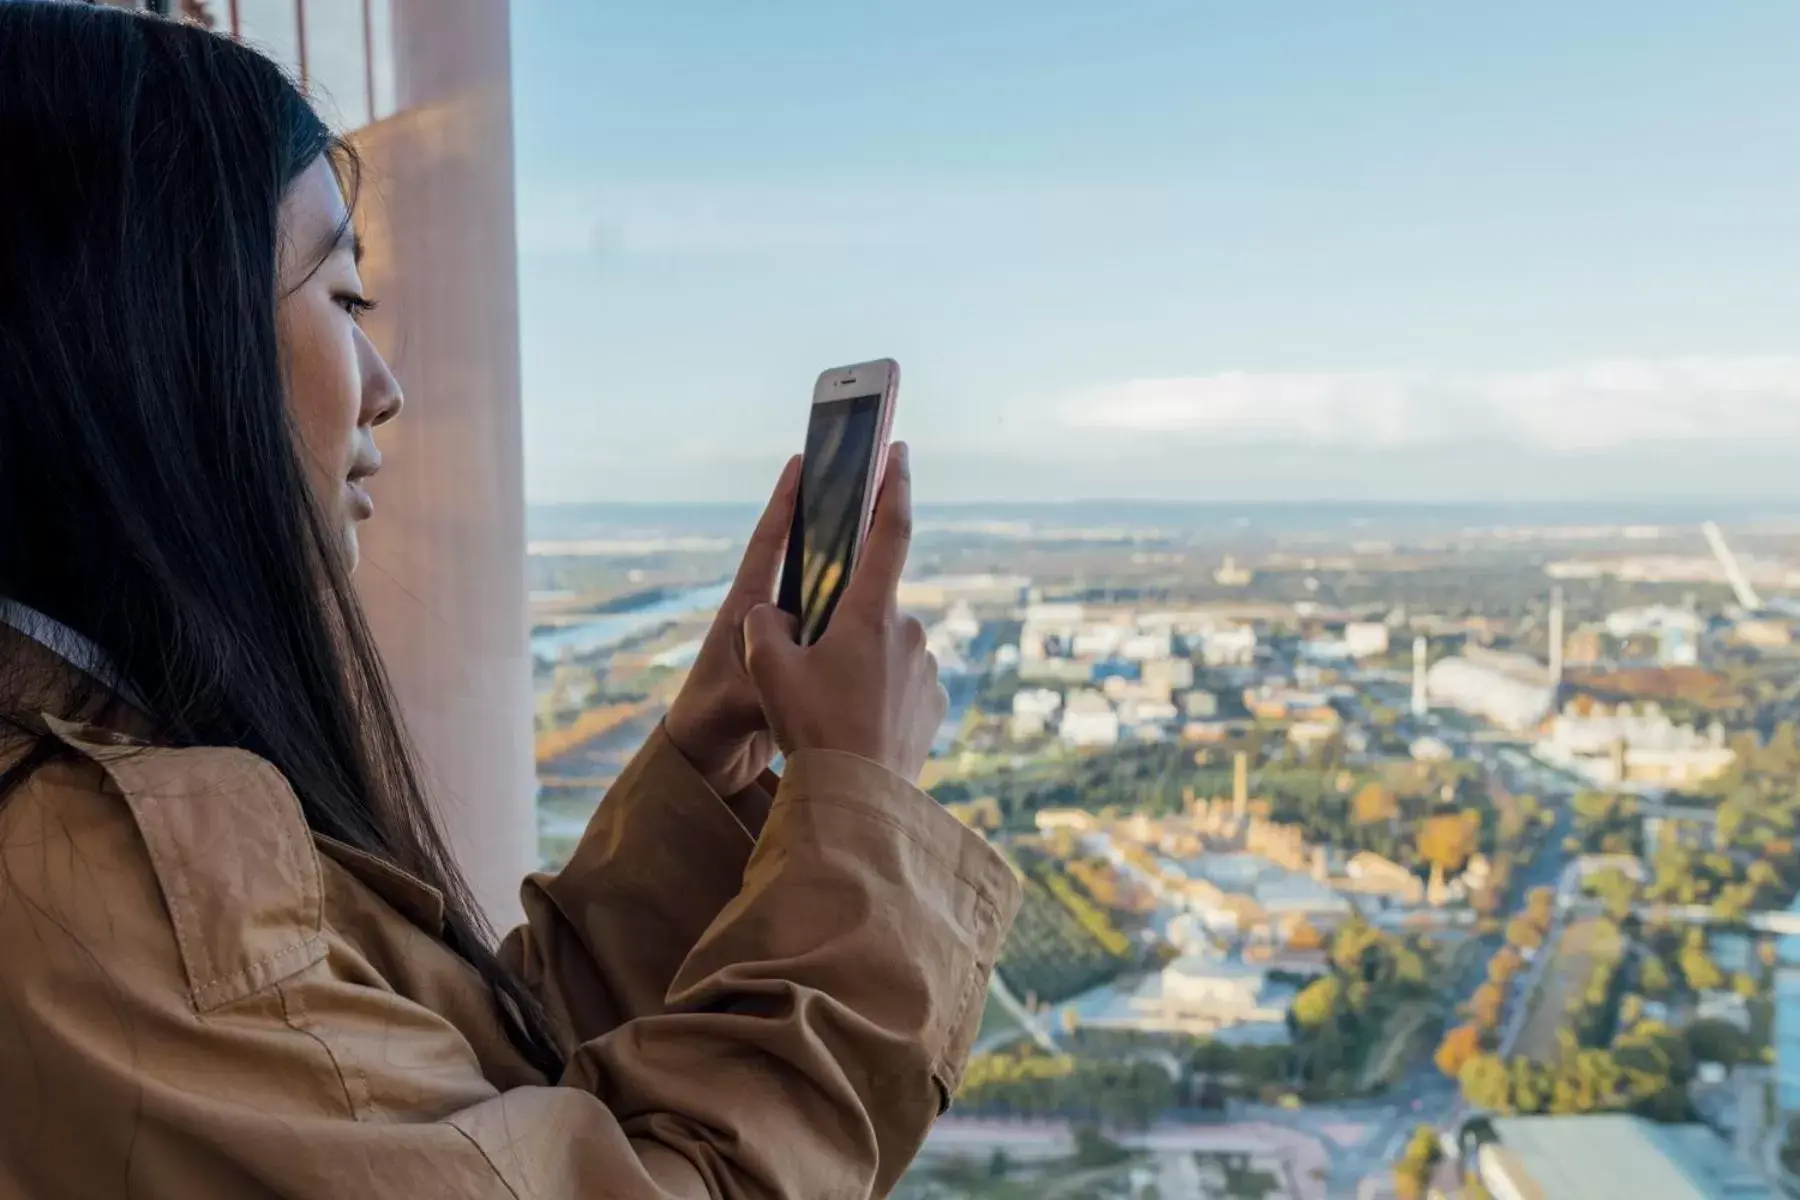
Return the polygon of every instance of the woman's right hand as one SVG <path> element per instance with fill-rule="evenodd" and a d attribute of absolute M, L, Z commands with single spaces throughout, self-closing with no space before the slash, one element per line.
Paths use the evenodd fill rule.
<path fill-rule="evenodd" d="M 881 492 L 863 553 L 824 634 L 810 647 L 797 644 L 793 617 L 768 604 L 751 611 L 745 625 L 747 664 L 777 743 L 786 755 L 814 749 L 848 752 L 877 763 L 910 782 L 916 781 L 947 709 L 947 698 L 919 621 L 898 613 L 897 590 L 911 538 L 910 471 L 905 444 L 897 443 L 890 449 Z"/>

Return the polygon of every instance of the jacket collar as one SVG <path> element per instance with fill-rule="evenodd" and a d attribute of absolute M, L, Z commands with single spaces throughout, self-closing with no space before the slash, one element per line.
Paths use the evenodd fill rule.
<path fill-rule="evenodd" d="M 112 693 L 142 712 L 146 707 L 138 693 L 123 679 L 104 651 L 89 638 L 54 618 L 16 600 L 0 597 L 0 625 L 5 625 L 42 647 L 82 673 L 106 686 Z"/>
<path fill-rule="evenodd" d="M 132 735 L 149 731 L 140 727 L 146 707 L 123 679 L 101 648 L 78 631 L 20 602 L 0 597 L 0 633 L 19 647 L 3 656 L 15 662 L 27 660 L 20 677 L 28 680 L 29 695 L 14 698 L 24 716 L 42 713 L 40 733 L 48 731 L 66 739 L 85 728 L 116 743 L 122 733 L 130 744 L 144 744 Z M 315 846 L 394 908 L 435 936 L 441 936 L 445 917 L 445 897 L 440 890 L 399 867 L 317 832 L 311 834 Z M 118 705 L 111 705 L 112 720 L 93 710 L 78 711 L 72 700 L 80 691 L 71 673 L 86 675 L 136 710 L 117 720 Z"/>

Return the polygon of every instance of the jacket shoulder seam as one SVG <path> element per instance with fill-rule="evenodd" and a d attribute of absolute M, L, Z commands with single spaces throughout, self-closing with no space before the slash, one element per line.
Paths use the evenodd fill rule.
<path fill-rule="evenodd" d="M 274 987 L 283 1021 L 291 1030 L 315 1043 L 326 1057 L 338 1082 L 346 1110 L 353 1121 L 364 1120 L 366 1106 L 359 1105 L 343 1064 L 327 1040 L 314 1029 L 306 1017 L 303 1003 L 293 990 L 279 982 Z"/>
<path fill-rule="evenodd" d="M 246 751 L 218 747 L 183 749 L 90 741 L 85 729 L 53 722 L 56 737 L 102 771 L 105 783 L 121 797 L 142 841 L 167 909 L 188 978 L 190 1004 L 202 1014 L 263 991 L 326 957 L 323 878 L 297 799 L 274 765 Z M 189 860 L 208 861 L 183 850 L 207 826 L 217 831 L 237 818 L 223 806 L 248 791 L 269 808 L 272 850 L 248 865 L 247 875 L 269 881 L 273 890 L 256 899 L 292 908 L 292 930 L 269 937 L 268 912 L 244 906 L 235 919 L 205 920 Z M 209 791 L 222 811 L 197 815 L 190 806 L 205 803 Z M 264 945 L 253 945 L 242 931 L 254 925 L 264 937 Z M 251 840 L 252 850 L 267 850 Z"/>

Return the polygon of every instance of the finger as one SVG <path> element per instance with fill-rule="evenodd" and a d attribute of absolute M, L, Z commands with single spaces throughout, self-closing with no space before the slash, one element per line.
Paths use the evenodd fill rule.
<path fill-rule="evenodd" d="M 844 595 L 844 604 L 871 614 L 891 612 L 895 608 L 897 588 L 908 556 L 912 532 L 909 453 L 905 443 L 899 441 L 891 446 L 868 538 Z"/>
<path fill-rule="evenodd" d="M 777 685 L 794 656 L 801 652 L 798 643 L 799 621 L 795 616 L 765 602 L 752 609 L 744 619 L 745 668 L 760 691 Z"/>
<path fill-rule="evenodd" d="M 773 596 L 792 522 L 800 475 L 800 456 L 792 456 L 784 467 L 772 495 L 752 533 L 731 587 L 732 599 L 752 597 L 760 603 Z"/>

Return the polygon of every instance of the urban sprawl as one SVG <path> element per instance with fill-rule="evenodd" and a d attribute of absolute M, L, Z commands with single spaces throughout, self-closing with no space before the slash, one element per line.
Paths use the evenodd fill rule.
<path fill-rule="evenodd" d="M 1787 1126 L 1800 1104 L 1800 605 L 1791 526 L 1764 521 L 1727 534 L 1711 522 L 1594 525 L 1305 522 L 923 521 L 902 603 L 926 622 L 953 704 L 922 786 L 1011 860 L 1025 885 L 1025 904 L 1000 959 L 968 1072 L 898 1194 L 912 1198 L 1718 1197 L 1800 1196 L 1800 1140 Z M 556 862 L 680 683 L 729 566 L 732 539 L 703 530 L 633 531 L 532 546 L 541 825 L 546 861 Z"/>

